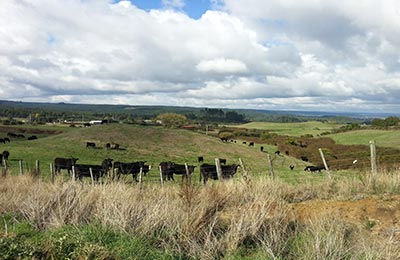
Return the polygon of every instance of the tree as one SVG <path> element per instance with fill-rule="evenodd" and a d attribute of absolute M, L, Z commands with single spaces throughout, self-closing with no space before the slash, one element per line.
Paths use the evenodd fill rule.
<path fill-rule="evenodd" d="M 161 121 L 163 126 L 174 128 L 179 127 L 187 123 L 187 119 L 186 116 L 174 113 L 162 113 L 164 114 L 159 114 L 156 119 Z"/>

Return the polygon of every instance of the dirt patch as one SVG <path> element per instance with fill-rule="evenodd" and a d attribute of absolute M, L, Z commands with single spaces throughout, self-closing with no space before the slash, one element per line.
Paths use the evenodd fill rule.
<path fill-rule="evenodd" d="M 394 195 L 396 196 L 378 197 L 370 197 L 356 200 L 346 201 L 315 200 L 292 204 L 293 213 L 295 219 L 304 222 L 323 217 L 339 218 L 344 221 L 354 224 L 371 231 L 374 234 L 378 235 L 391 236 L 398 242 L 400 242 L 400 195 Z"/>

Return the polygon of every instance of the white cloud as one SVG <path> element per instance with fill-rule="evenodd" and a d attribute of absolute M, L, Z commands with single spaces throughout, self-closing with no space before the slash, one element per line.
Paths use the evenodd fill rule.
<path fill-rule="evenodd" d="M 238 0 L 212 1 L 219 11 L 207 11 L 200 19 L 194 20 L 182 12 L 185 2 L 180 0 L 163 1 L 166 9 L 145 12 L 128 1 L 111 4 L 109 0 L 74 0 L 64 1 L 42 0 L 19 0 L 15 1 L 0 1 L 0 24 L 5 25 L 0 27 L 0 96 L 5 99 L 51 101 L 66 100 L 71 102 L 149 104 L 215 106 L 293 109 L 350 109 L 355 110 L 398 109 L 397 101 L 400 97 L 400 14 L 400 2 L 394 0 L 380 1 L 371 0 L 361 1 L 308 0 L 294 1 L 272 0 Z"/>
<path fill-rule="evenodd" d="M 218 59 L 208 60 L 202 60 L 196 67 L 199 71 L 204 72 L 213 72 L 223 74 L 238 74 L 243 73 L 248 71 L 246 64 L 238 60 L 232 59 L 216 58 Z"/>

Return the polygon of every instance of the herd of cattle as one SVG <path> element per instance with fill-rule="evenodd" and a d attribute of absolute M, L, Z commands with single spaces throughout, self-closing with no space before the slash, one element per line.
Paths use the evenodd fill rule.
<path fill-rule="evenodd" d="M 76 178 L 81 179 L 84 177 L 89 177 L 93 176 L 93 180 L 97 181 L 108 173 L 111 169 L 115 169 L 112 175 L 114 179 L 119 179 L 121 175 L 132 175 L 134 181 L 138 181 L 137 178 L 141 172 L 144 176 L 152 169 L 151 165 L 146 164 L 146 161 L 128 162 L 120 162 L 118 161 L 113 163 L 113 159 L 108 158 L 104 159 L 100 165 L 78 164 L 78 158 L 55 158 L 54 165 L 55 173 L 60 175 L 61 169 L 65 169 L 70 174 L 73 170 Z M 182 180 L 188 177 L 187 176 L 192 174 L 197 166 L 193 165 L 178 164 L 178 163 L 168 161 L 159 163 L 161 175 L 163 181 L 174 181 L 174 174 L 182 176 Z M 200 181 L 205 185 L 208 179 L 218 180 L 218 173 L 215 165 L 204 163 L 200 165 Z M 235 164 L 229 165 L 222 165 L 222 163 L 226 163 L 226 159 L 220 159 L 221 165 L 221 178 L 226 179 L 232 178 L 236 173 L 239 165 Z M 199 161 L 204 159 L 199 157 Z"/>
<path fill-rule="evenodd" d="M 7 132 L 7 137 L 0 138 L 0 143 L 6 144 L 7 143 L 11 142 L 10 138 L 25 139 L 26 137 L 26 136 L 22 134 L 18 134 L 9 132 L 8 134 Z M 32 135 L 27 137 L 27 140 L 34 140 L 38 139 L 38 137 L 34 135 Z"/>

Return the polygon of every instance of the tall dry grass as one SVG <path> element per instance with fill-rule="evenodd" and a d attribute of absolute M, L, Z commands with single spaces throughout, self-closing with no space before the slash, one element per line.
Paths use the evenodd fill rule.
<path fill-rule="evenodd" d="M 26 176 L 9 176 L 0 180 L 0 214 L 10 214 L 17 215 L 39 229 L 53 228 L 65 225 L 81 225 L 93 223 L 109 226 L 129 234 L 156 238 L 160 246 L 167 250 L 198 259 L 210 259 L 229 258 L 244 249 L 261 251 L 264 258 L 271 259 L 396 259 L 400 259 L 400 250 L 396 241 L 375 240 L 358 229 L 343 222 L 338 218 L 324 218 L 306 223 L 301 223 L 292 217 L 290 203 L 317 198 L 350 198 L 358 194 L 400 193 L 400 183 L 399 172 L 375 178 L 372 185 L 368 177 L 339 182 L 334 180 L 323 184 L 293 186 L 268 179 L 259 179 L 246 182 L 231 181 L 213 184 L 203 187 L 184 185 L 174 185 L 162 187 L 158 185 L 145 185 L 143 190 L 121 183 L 111 183 L 93 186 L 75 182 L 64 182 L 48 183 Z"/>

